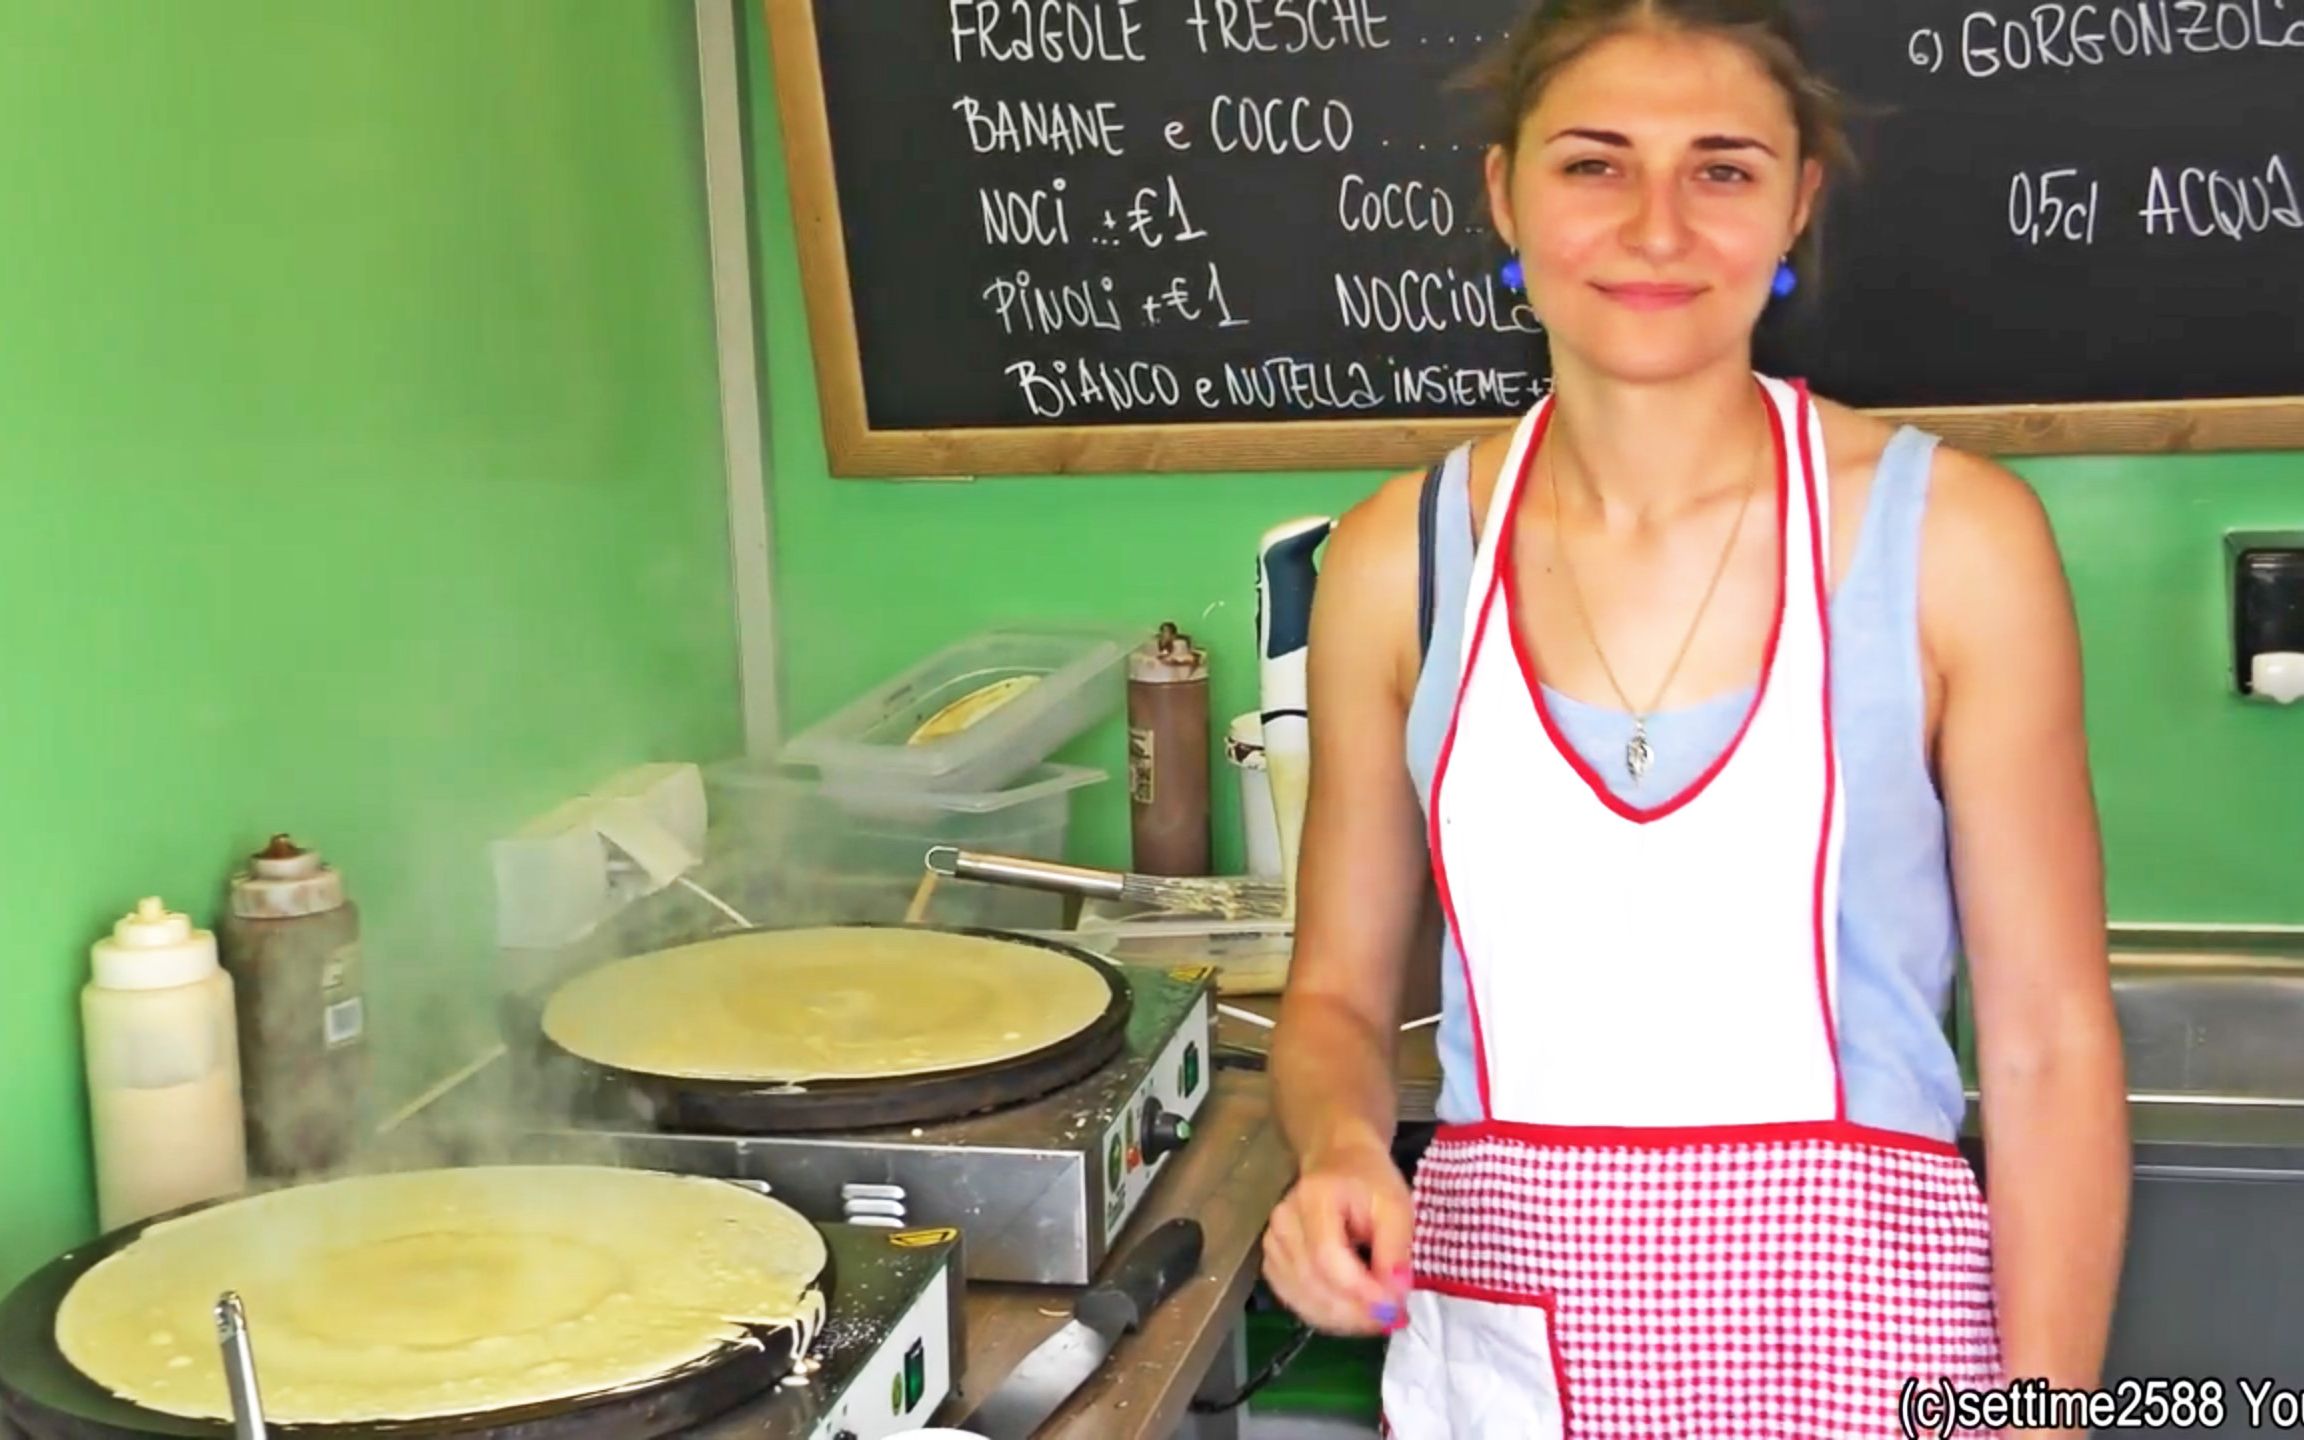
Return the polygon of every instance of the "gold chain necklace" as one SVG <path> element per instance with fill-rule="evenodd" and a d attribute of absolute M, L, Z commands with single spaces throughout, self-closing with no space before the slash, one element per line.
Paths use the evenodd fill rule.
<path fill-rule="evenodd" d="M 1554 541 L 1580 621 L 1608 681 L 1624 708 L 1633 715 L 1634 728 L 1625 750 L 1625 765 L 1636 784 L 1643 779 L 1655 756 L 1646 734 L 1646 721 L 1660 703 L 1690 649 L 1695 636 L 1723 578 L 1756 488 L 1748 478 L 1735 520 L 1710 581 L 1677 652 L 1645 709 L 1634 707 L 1608 661 L 1584 601 L 1568 549 L 1560 515 L 1557 461 L 1548 457 Z"/>

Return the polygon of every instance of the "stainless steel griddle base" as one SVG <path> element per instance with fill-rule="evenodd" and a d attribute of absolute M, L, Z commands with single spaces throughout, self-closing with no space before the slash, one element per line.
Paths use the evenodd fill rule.
<path fill-rule="evenodd" d="M 1081 1286 L 1092 1281 L 1116 1235 L 1183 1140 L 1172 1127 L 1198 1114 L 1210 1083 L 1214 973 L 1206 967 L 1155 968 L 1122 965 L 1134 998 L 1125 1045 L 1117 1058 L 1090 1077 L 1035 1101 L 963 1120 L 829 1134 L 738 1136 L 650 1131 L 605 1122 L 540 1124 L 523 1141 L 537 1158 L 623 1164 L 766 1182 L 777 1197 L 814 1219 L 872 1226 L 950 1226 L 963 1230 L 968 1279 Z"/>
<path fill-rule="evenodd" d="M 928 1426 L 934 1413 L 957 1388 L 965 1353 L 961 1238 L 952 1234 L 830 1224 L 822 1227 L 832 1246 L 840 1299 L 808 1357 L 817 1366 L 802 1385 L 786 1386 L 683 1433 L 688 1440 L 878 1440 Z"/>

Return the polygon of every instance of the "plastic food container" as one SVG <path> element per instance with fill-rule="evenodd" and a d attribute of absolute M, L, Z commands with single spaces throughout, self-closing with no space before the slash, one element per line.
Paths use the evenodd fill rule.
<path fill-rule="evenodd" d="M 786 744 L 777 757 L 784 763 L 816 767 L 830 786 L 891 791 L 992 792 L 1009 785 L 1081 733 L 1117 711 L 1124 697 L 1123 670 L 1129 641 L 1105 630 L 1003 629 L 984 632 L 939 651 L 867 692 Z"/>
<path fill-rule="evenodd" d="M 810 771 L 737 762 L 704 771 L 716 857 L 750 875 L 745 891 L 763 896 L 762 913 L 745 910 L 755 922 L 778 926 L 902 921 L 925 874 L 925 853 L 937 844 L 1049 859 L 1063 858 L 1075 794 L 1110 777 L 1102 769 L 1046 764 L 1031 769 L 1010 787 L 983 791 L 896 791 L 868 786 L 838 786 Z M 930 924 L 1056 929 L 1064 923 L 1064 896 L 941 878 L 923 919 Z"/>

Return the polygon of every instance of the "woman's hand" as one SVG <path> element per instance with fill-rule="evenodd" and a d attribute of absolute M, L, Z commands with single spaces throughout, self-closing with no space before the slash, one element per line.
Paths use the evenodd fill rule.
<path fill-rule="evenodd" d="M 1412 1204 L 1409 1188 L 1387 1150 L 1370 1142 L 1326 1153 L 1305 1166 L 1295 1187 L 1275 1210 L 1263 1240 L 1265 1278 L 1288 1308 L 1313 1329 L 1335 1335 L 1372 1335 L 1393 1332 L 1406 1324 L 1406 1298 L 1412 1282 L 1410 1255 Z"/>

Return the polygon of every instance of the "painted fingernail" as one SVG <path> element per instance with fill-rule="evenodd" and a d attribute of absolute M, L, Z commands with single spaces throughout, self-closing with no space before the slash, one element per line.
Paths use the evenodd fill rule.
<path fill-rule="evenodd" d="M 1377 1323 L 1389 1330 L 1397 1327 L 1402 1318 L 1400 1307 L 1395 1302 L 1385 1301 L 1377 1304 L 1373 1310 L 1373 1316 Z"/>

